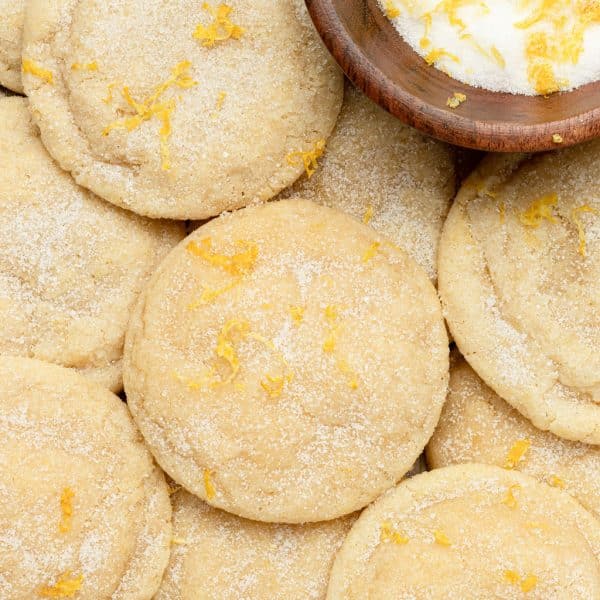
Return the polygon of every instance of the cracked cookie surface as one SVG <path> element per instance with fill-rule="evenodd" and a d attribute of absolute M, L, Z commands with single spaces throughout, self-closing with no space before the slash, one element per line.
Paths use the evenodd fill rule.
<path fill-rule="evenodd" d="M 513 155 L 488 157 L 462 187 L 443 230 L 439 258 L 439 287 L 449 328 L 461 352 L 480 377 L 497 393 L 541 429 L 571 440 L 600 445 L 600 260 L 600 143 L 595 141 L 578 147 L 532 157 Z"/>
<path fill-rule="evenodd" d="M 335 560 L 328 588 L 327 600 L 374 600 L 415 598 L 476 600 L 481 598 L 586 600 L 600 595 L 600 522 L 569 495 L 521 473 L 487 465 L 469 464 L 438 469 L 409 479 L 384 495 L 363 512 L 351 530 Z"/>
<path fill-rule="evenodd" d="M 46 153 L 29 113 L 26 98 L 0 98 L 0 154 L 2 165 L 0 172 L 0 353 L 35 358 L 74 369 L 116 392 L 122 385 L 121 362 L 125 331 L 131 309 L 146 279 L 160 260 L 184 235 L 183 226 L 173 223 L 148 220 L 108 204 L 76 185 L 70 176 L 59 168 Z"/>
<path fill-rule="evenodd" d="M 335 123 L 343 99 L 343 76 L 321 43 L 302 0 L 231 0 L 228 4 L 204 3 L 194 0 L 33 0 L 27 4 L 23 57 L 32 64 L 23 80 L 47 149 L 64 169 L 72 173 L 77 182 L 110 202 L 147 216 L 182 219 L 202 219 L 272 197 L 299 177 L 304 169 L 300 155 L 327 139 Z"/>

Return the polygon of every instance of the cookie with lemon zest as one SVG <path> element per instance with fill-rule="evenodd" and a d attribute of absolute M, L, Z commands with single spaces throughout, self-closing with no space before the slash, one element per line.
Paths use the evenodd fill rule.
<path fill-rule="evenodd" d="M 427 447 L 427 458 L 430 468 L 439 468 L 458 463 L 485 463 L 507 467 L 507 449 L 511 449 L 508 463 L 512 469 L 521 471 L 547 484 L 564 490 L 576 498 L 587 509 L 600 517 L 600 482 L 597 477 L 600 467 L 600 447 L 564 440 L 550 433 L 539 430 L 496 394 L 481 380 L 461 357 L 455 356 L 451 369 L 450 388 L 438 427 Z M 519 440 L 528 440 L 526 453 L 522 454 L 525 444 L 521 443 L 519 452 L 511 451 Z"/>
<path fill-rule="evenodd" d="M 434 289 L 426 276 L 402 250 L 391 248 L 370 228 L 345 214 L 300 199 L 267 203 L 225 215 L 200 227 L 159 267 L 140 300 L 127 337 L 126 384 L 129 405 L 147 441 L 170 476 L 200 498 L 207 499 L 204 481 L 191 462 L 206 465 L 217 474 L 218 492 L 210 504 L 244 517 L 272 522 L 306 522 L 338 517 L 362 507 L 385 489 L 386 482 L 403 476 L 412 466 L 433 427 L 443 396 L 448 345 Z M 217 289 L 240 276 L 242 280 L 235 290 L 190 310 L 202 286 Z M 193 391 L 185 382 L 214 366 L 218 382 Z M 258 250 L 256 260 L 239 264 L 231 259 L 237 252 L 248 253 L 248 246 L 236 247 L 237 240 L 251 240 Z M 364 265 L 360 250 L 378 241 L 386 248 L 377 258 Z M 415 357 L 428 356 L 416 370 Z M 421 332 L 418 336 L 408 334 L 416 325 Z M 174 378 L 173 372 L 182 374 L 183 383 Z"/>
<path fill-rule="evenodd" d="M 600 532 L 597 519 L 568 495 L 521 473 L 492 466 L 469 464 L 436 469 L 407 479 L 384 495 L 361 514 L 336 555 L 329 582 L 326 600 L 346 600 L 371 597 L 388 598 L 391 590 L 396 598 L 444 598 L 450 596 L 466 599 L 528 597 L 521 595 L 530 593 L 537 598 L 560 597 L 568 585 L 575 585 L 582 598 L 593 597 L 598 587 L 597 570 L 600 553 Z M 498 500 L 506 489 L 520 486 L 518 509 L 508 510 Z M 548 529 L 533 532 L 524 528 L 527 521 L 548 519 Z M 394 544 L 395 533 L 402 537 Z"/>

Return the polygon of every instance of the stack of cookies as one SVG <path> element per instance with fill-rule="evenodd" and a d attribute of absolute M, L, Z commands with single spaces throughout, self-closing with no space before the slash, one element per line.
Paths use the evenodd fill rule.
<path fill-rule="evenodd" d="M 489 156 L 461 182 L 458 152 L 397 122 L 346 83 L 324 48 L 301 0 L 232 0 L 227 4 L 185 0 L 0 0 L 0 83 L 19 95 L 0 98 L 0 505 L 0 599 L 157 600 L 543 599 L 600 600 L 600 141 L 547 155 Z"/>

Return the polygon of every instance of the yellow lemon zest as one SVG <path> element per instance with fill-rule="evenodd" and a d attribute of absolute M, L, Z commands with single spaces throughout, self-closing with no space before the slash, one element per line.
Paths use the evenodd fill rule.
<path fill-rule="evenodd" d="M 368 224 L 370 223 L 372 219 L 374 214 L 374 209 L 373 207 L 370 203 L 367 207 L 363 216 L 363 222 L 364 224 Z"/>
<path fill-rule="evenodd" d="M 553 193 L 544 196 L 532 202 L 525 212 L 519 213 L 519 219 L 522 224 L 528 227 L 535 228 L 539 228 L 543 220 L 546 220 L 555 224 L 557 221 L 553 213 L 553 208 L 558 204 L 558 198 L 557 194 Z"/>
<path fill-rule="evenodd" d="M 171 70 L 171 76 L 155 88 L 154 93 L 140 102 L 135 100 L 127 86 L 123 87 L 122 94 L 125 101 L 136 114 L 114 122 L 105 127 L 102 133 L 103 136 L 108 136 L 112 130 L 123 129 L 130 132 L 141 126 L 144 122 L 149 121 L 155 117 L 160 121 L 161 125 L 159 131 L 161 166 L 163 170 L 170 170 L 171 166 L 168 142 L 172 132 L 171 123 L 171 117 L 176 105 L 176 100 L 159 101 L 164 93 L 171 87 L 177 87 L 183 89 L 188 89 L 198 84 L 187 74 L 192 64 L 188 61 L 182 61 Z M 113 95 L 109 85 L 110 96 L 105 100 L 110 101 Z"/>
<path fill-rule="evenodd" d="M 335 349 L 336 339 L 336 335 L 339 328 L 334 325 L 338 318 L 338 307 L 334 305 L 328 305 L 325 309 L 325 317 L 329 324 L 330 328 L 323 344 L 323 351 L 329 354 L 333 353 Z"/>
<path fill-rule="evenodd" d="M 579 215 L 583 213 L 591 213 L 595 215 L 600 214 L 597 210 L 587 204 L 585 204 L 572 210 L 571 217 L 577 228 L 579 240 L 579 247 L 578 251 L 581 256 L 586 257 L 587 253 L 587 243 L 584 226 Z"/>
<path fill-rule="evenodd" d="M 510 583 L 515 585 L 520 583 L 521 577 L 520 579 L 520 575 L 516 572 L 512 570 L 505 570 L 504 575 L 505 579 Z"/>
<path fill-rule="evenodd" d="M 216 108 L 219 112 L 222 109 L 227 96 L 227 92 L 221 91 L 218 95 L 216 103 Z"/>
<path fill-rule="evenodd" d="M 393 19 L 399 16 L 401 13 L 399 9 L 395 4 L 393 0 L 386 0 L 385 5 L 385 11 L 386 15 L 389 19 Z"/>
<path fill-rule="evenodd" d="M 442 58 L 446 57 L 455 62 L 460 63 L 459 57 L 441 48 L 436 48 L 438 49 L 433 49 L 425 56 L 425 60 L 428 65 L 433 65 Z"/>
<path fill-rule="evenodd" d="M 107 87 L 107 95 L 103 100 L 104 104 L 108 104 L 112 103 L 113 99 L 114 90 L 119 84 L 116 82 L 112 82 L 114 83 L 110 83 Z"/>
<path fill-rule="evenodd" d="M 65 487 L 62 492 L 60 500 L 60 504 L 62 516 L 59 526 L 59 531 L 62 533 L 66 533 L 70 531 L 73 512 L 73 505 L 74 491 L 69 487 Z"/>
<path fill-rule="evenodd" d="M 216 494 L 216 489 L 212 480 L 213 472 L 208 469 L 204 469 L 203 474 L 203 478 L 205 490 L 206 497 L 209 501 L 215 498 Z"/>
<path fill-rule="evenodd" d="M 564 141 L 563 137 L 559 134 L 555 134 L 557 133 L 553 134 L 552 139 L 553 143 L 558 144 L 562 144 Z"/>
<path fill-rule="evenodd" d="M 453 109 L 457 108 L 463 103 L 467 100 L 467 96 L 465 94 L 458 92 L 454 92 L 452 97 L 449 97 L 446 103 L 447 106 Z"/>
<path fill-rule="evenodd" d="M 52 72 L 37 65 L 33 60 L 29 59 L 23 58 L 22 63 L 22 72 L 30 74 L 48 83 L 49 84 L 53 84 L 53 74 Z"/>
<path fill-rule="evenodd" d="M 537 585 L 538 579 L 535 575 L 529 574 L 521 581 L 520 585 L 522 592 L 527 593 L 533 590 Z"/>
<path fill-rule="evenodd" d="M 198 244 L 194 241 L 189 242 L 186 247 L 187 251 L 196 256 L 234 276 L 241 276 L 250 273 L 254 268 L 258 255 L 258 246 L 252 242 L 242 241 L 235 242 L 237 246 L 243 248 L 242 252 L 230 256 L 216 253 L 212 251 L 212 242 L 211 238 L 203 238 Z"/>
<path fill-rule="evenodd" d="M 365 252 L 362 257 L 362 263 L 366 263 L 376 256 L 381 246 L 381 242 L 373 242 Z"/>
<path fill-rule="evenodd" d="M 515 442 L 509 451 L 506 459 L 504 465 L 504 469 L 514 469 L 523 459 L 525 455 L 529 449 L 531 445 L 531 441 L 528 439 L 523 439 Z"/>
<path fill-rule="evenodd" d="M 207 305 L 215 301 L 217 298 L 226 293 L 235 287 L 240 284 L 240 279 L 238 278 L 223 286 L 216 289 L 207 286 L 203 291 L 199 298 L 193 302 L 189 304 L 188 309 L 191 310 L 195 310 L 202 306 Z"/>
<path fill-rule="evenodd" d="M 277 398 L 281 396 L 283 392 L 286 383 L 290 383 L 293 379 L 293 373 L 289 373 L 283 376 L 274 376 L 267 374 L 266 378 L 260 382 L 260 385 L 270 398 Z"/>
<path fill-rule="evenodd" d="M 298 166 L 302 161 L 307 177 L 310 179 L 319 167 L 318 159 L 324 154 L 326 142 L 324 139 L 316 141 L 312 150 L 306 151 L 295 151 L 288 154 L 286 158 L 287 162 L 292 166 Z"/>
<path fill-rule="evenodd" d="M 520 489 L 520 485 L 516 484 L 510 486 L 507 490 L 506 494 L 502 501 L 502 503 L 509 507 L 509 508 L 514 509 L 517 507 L 517 501 L 514 495 L 514 492 L 519 489 Z"/>
<path fill-rule="evenodd" d="M 346 360 L 342 359 L 338 359 L 336 363 L 337 368 L 344 374 L 348 376 L 348 385 L 350 389 L 354 390 L 358 389 L 359 385 L 357 376 L 355 372 L 351 369 Z"/>
<path fill-rule="evenodd" d="M 81 63 L 74 63 L 70 66 L 72 71 L 88 71 L 93 72 L 98 71 L 98 65 L 96 61 L 87 64 Z"/>
<path fill-rule="evenodd" d="M 211 368 L 198 378 L 186 378 L 175 372 L 173 373 L 173 377 L 188 387 L 192 391 L 198 391 L 205 387 L 215 387 L 219 383 L 214 368 Z"/>
<path fill-rule="evenodd" d="M 72 597 L 82 588 L 84 577 L 81 575 L 73 579 L 71 572 L 68 571 L 61 575 L 53 586 L 44 586 L 40 588 L 39 593 L 40 596 L 50 598 L 67 598 Z"/>
<path fill-rule="evenodd" d="M 562 489 L 566 489 L 567 486 L 564 480 L 559 477 L 555 475 L 552 475 L 548 480 L 548 484 L 553 487 L 556 487 Z"/>
<path fill-rule="evenodd" d="M 244 33 L 244 29 L 231 21 L 229 17 L 233 10 L 233 8 L 225 4 L 220 4 L 217 8 L 206 2 L 204 2 L 201 7 L 212 16 L 213 20 L 209 25 L 198 24 L 192 36 L 201 42 L 204 47 L 213 47 L 219 42 L 223 42 L 231 39 L 240 40 Z"/>
<path fill-rule="evenodd" d="M 392 527 L 391 521 L 385 521 L 381 524 L 380 533 L 380 542 L 384 543 L 387 542 L 391 542 L 397 545 L 406 545 L 410 541 L 409 538 L 403 535 Z"/>
<path fill-rule="evenodd" d="M 435 543 L 447 547 L 451 546 L 452 544 L 451 542 L 445 533 L 439 530 L 435 530 L 434 535 Z"/>
<path fill-rule="evenodd" d="M 305 308 L 300 306 L 289 306 L 289 312 L 295 324 L 297 325 L 301 324 L 304 318 Z"/>

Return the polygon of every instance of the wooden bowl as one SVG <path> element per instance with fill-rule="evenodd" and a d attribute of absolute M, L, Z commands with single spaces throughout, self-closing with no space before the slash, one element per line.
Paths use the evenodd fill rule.
<path fill-rule="evenodd" d="M 548 97 L 515 95 L 488 91 L 461 83 L 430 66 L 405 43 L 380 8 L 376 0 L 305 0 L 317 29 L 325 43 L 350 80 L 376 102 L 403 121 L 427 134 L 450 143 L 479 150 L 507 152 L 530 152 L 548 150 L 575 144 L 600 136 L 600 81 L 590 84 L 573 91 L 555 94 Z M 446 101 L 455 91 L 467 94 L 467 101 L 456 109 L 447 108 Z M 553 141 L 553 134 L 561 135 L 564 143 L 558 144 Z"/>

